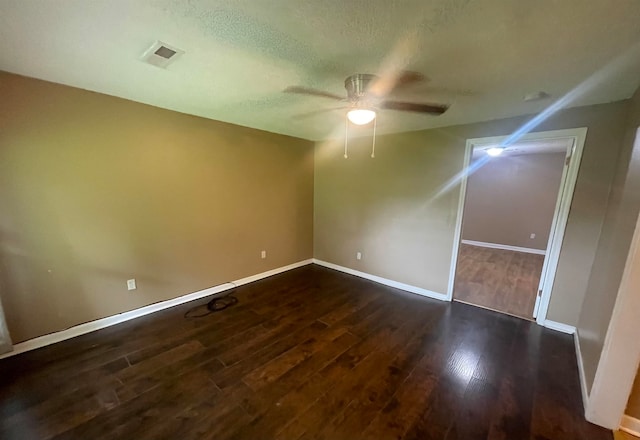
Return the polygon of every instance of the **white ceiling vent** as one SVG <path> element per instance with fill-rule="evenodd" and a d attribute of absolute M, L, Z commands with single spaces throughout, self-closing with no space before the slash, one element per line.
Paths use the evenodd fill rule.
<path fill-rule="evenodd" d="M 167 44 L 160 41 L 157 41 L 142 55 L 141 60 L 148 63 L 161 68 L 165 68 L 182 54 L 184 54 L 184 51 L 173 46 Z"/>

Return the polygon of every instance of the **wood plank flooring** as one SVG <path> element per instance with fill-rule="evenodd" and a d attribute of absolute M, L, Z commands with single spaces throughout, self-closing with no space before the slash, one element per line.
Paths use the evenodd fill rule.
<path fill-rule="evenodd" d="M 534 307 L 544 260 L 544 255 L 519 252 L 461 244 L 456 272 L 454 298 L 460 301 L 499 311 L 527 319 L 532 319 Z"/>
<path fill-rule="evenodd" d="M 417 296 L 324 268 L 310 265 L 236 289 L 239 305 L 200 319 L 185 319 L 183 315 L 193 304 L 183 305 L 41 349 L 0 361 L 0 438 L 7 439 L 397 439 L 549 439 L 612 439 L 612 433 L 584 421 L 572 338 L 526 321 L 458 303 L 446 303 Z"/>

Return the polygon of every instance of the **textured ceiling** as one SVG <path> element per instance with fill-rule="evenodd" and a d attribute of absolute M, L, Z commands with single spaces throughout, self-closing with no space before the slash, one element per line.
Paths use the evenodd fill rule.
<path fill-rule="evenodd" d="M 336 105 L 327 99 L 284 94 L 281 90 L 290 85 L 307 85 L 343 95 L 343 78 L 354 73 L 381 73 L 386 77 L 401 68 L 424 73 L 431 81 L 393 93 L 392 97 L 414 101 L 445 102 L 452 105 L 447 114 L 437 117 L 382 110 L 378 119 L 379 132 L 396 132 L 487 120 L 539 111 L 569 91 L 574 91 L 563 106 L 574 106 L 628 99 L 640 82 L 640 0 L 481 0 L 350 0 L 301 1 L 297 0 L 62 0 L 58 1 L 6 0 L 0 1 L 0 69 L 117 96 L 186 113 L 310 139 L 324 139 L 342 133 L 345 113 L 337 111 L 305 117 L 299 116 Z M 187 51 L 165 70 L 140 62 L 138 57 L 157 39 Z M 539 90 L 549 92 L 553 98 L 537 102 L 522 102 L 523 94 Z"/>

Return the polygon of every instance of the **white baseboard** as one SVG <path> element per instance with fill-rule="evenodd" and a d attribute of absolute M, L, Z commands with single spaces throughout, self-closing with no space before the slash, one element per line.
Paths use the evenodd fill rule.
<path fill-rule="evenodd" d="M 263 279 L 272 276 L 291 270 L 313 263 L 313 259 L 307 259 L 285 266 L 284 266 L 254 275 L 230 282 L 236 286 L 236 287 Z"/>
<path fill-rule="evenodd" d="M 588 394 L 585 374 L 584 369 L 583 358 L 581 353 L 578 330 L 573 333 L 574 338 L 575 348 L 580 382 L 581 388 L 583 408 L 586 415 L 586 411 L 588 402 Z"/>
<path fill-rule="evenodd" d="M 246 284 L 284 272 L 313 263 L 312 258 L 302 261 L 230 282 L 168 300 L 159 302 L 129 311 L 74 326 L 67 329 L 28 340 L 13 346 L 13 351 L 0 355 L 0 359 L 12 356 L 59 342 L 146 315 L 185 303 L 206 297 Z"/>
<path fill-rule="evenodd" d="M 620 424 L 620 430 L 624 431 L 636 437 L 640 437 L 640 420 L 625 414 L 622 416 Z"/>
<path fill-rule="evenodd" d="M 435 292 L 414 286 L 391 280 L 338 265 L 317 259 L 313 259 L 313 263 L 325 267 L 363 278 L 385 285 L 407 291 L 413 293 L 432 298 L 444 301 L 447 301 L 447 295 L 442 293 Z"/>
<path fill-rule="evenodd" d="M 550 329 L 568 334 L 574 334 L 576 331 L 576 327 L 572 326 L 566 324 L 553 321 L 547 319 L 547 320 L 544 321 L 543 326 Z"/>
<path fill-rule="evenodd" d="M 528 253 L 536 254 L 541 255 L 545 255 L 547 251 L 532 248 L 528 248 L 501 244 L 492 243 L 475 241 L 471 240 L 461 240 L 461 243 L 474 246 L 490 248 L 506 250 Z"/>

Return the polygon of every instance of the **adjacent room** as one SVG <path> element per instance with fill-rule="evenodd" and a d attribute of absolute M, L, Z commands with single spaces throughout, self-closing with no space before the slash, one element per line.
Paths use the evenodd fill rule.
<path fill-rule="evenodd" d="M 547 251 L 550 235 L 555 228 L 554 222 L 562 216 L 560 210 L 563 185 L 568 177 L 565 172 L 568 167 L 573 148 L 573 140 L 569 138 L 557 138 L 546 140 L 519 142 L 503 148 L 493 145 L 473 148 L 462 215 L 462 237 L 457 260 L 454 299 L 459 301 L 531 320 L 536 317 L 543 283 L 543 268 L 548 267 Z"/>
<path fill-rule="evenodd" d="M 639 1 L 383 0 L 358 1 L 130 0 L 0 0 L 0 439 L 497 439 L 596 440 L 640 434 L 637 315 L 640 305 L 640 26 Z"/>

